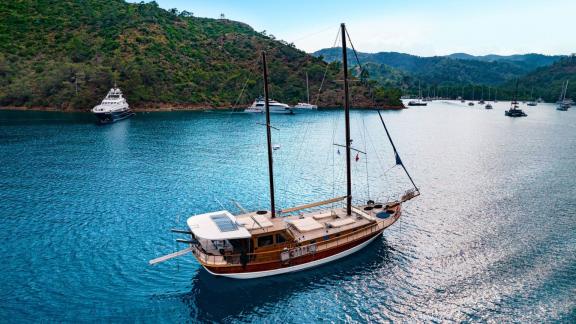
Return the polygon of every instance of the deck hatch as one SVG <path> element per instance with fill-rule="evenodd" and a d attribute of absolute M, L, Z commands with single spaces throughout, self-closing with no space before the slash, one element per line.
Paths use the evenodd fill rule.
<path fill-rule="evenodd" d="M 227 232 L 236 231 L 238 228 L 237 224 L 231 220 L 228 216 L 222 214 L 218 214 L 216 215 L 212 215 L 211 218 L 213 222 L 217 225 L 218 229 L 222 232 Z"/>

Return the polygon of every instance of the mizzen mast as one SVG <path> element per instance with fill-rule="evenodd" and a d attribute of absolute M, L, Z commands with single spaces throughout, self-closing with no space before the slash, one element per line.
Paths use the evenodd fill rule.
<path fill-rule="evenodd" d="M 266 59 L 266 54 L 263 50 L 262 54 L 263 74 L 264 84 L 265 102 L 266 124 L 267 141 L 268 155 L 269 179 L 270 187 L 270 191 L 271 217 L 274 218 L 276 213 L 275 208 L 274 186 L 273 173 L 273 164 L 271 134 L 270 112 L 269 103 L 268 76 L 267 66 Z"/>
<path fill-rule="evenodd" d="M 352 194 L 351 171 L 351 150 L 350 127 L 350 114 L 349 93 L 348 78 L 347 55 L 347 50 L 346 39 L 347 35 L 345 25 L 343 22 L 341 25 L 342 51 L 343 72 L 344 76 L 344 91 L 345 115 L 346 155 L 347 177 L 347 205 L 346 209 L 347 215 L 351 215 L 352 207 Z"/>

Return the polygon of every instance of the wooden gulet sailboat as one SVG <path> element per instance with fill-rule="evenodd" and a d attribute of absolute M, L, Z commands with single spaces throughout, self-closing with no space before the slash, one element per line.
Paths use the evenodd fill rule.
<path fill-rule="evenodd" d="M 351 153 L 350 124 L 350 109 L 345 25 L 341 24 L 343 59 L 345 121 L 346 155 L 346 196 L 338 197 L 277 211 L 275 206 L 272 149 L 266 55 L 262 52 L 262 59 L 266 106 L 266 127 L 270 189 L 270 211 L 245 212 L 239 215 L 233 215 L 225 210 L 193 216 L 187 219 L 188 230 L 173 230 L 174 232 L 191 235 L 191 239 L 177 241 L 190 245 L 186 249 L 152 260 L 149 264 L 156 264 L 192 252 L 200 264 L 211 274 L 238 279 L 256 278 L 288 273 L 306 269 L 333 261 L 351 254 L 365 247 L 400 218 L 402 203 L 419 195 L 419 191 L 403 164 L 387 129 L 382 116 L 378 113 L 394 152 L 397 165 L 402 166 L 414 188 L 403 193 L 399 199 L 385 202 L 368 201 L 365 205 L 352 205 Z M 346 200 L 346 208 L 329 208 L 303 213 L 299 211 L 336 203 Z"/>

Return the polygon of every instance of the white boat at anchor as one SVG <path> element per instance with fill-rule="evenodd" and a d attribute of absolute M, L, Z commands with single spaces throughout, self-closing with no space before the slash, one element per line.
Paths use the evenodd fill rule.
<path fill-rule="evenodd" d="M 309 85 L 308 74 L 306 71 L 306 76 L 307 96 L 307 102 L 304 103 L 300 102 L 296 105 L 295 104 L 294 109 L 317 109 L 318 107 L 317 105 L 311 104 L 310 103 Z"/>
<path fill-rule="evenodd" d="M 134 115 L 129 106 L 120 89 L 115 85 L 108 93 L 101 103 L 93 108 L 91 111 L 98 119 L 99 123 L 112 123 L 116 121 L 128 118 Z"/>
<path fill-rule="evenodd" d="M 270 113 L 293 114 L 293 108 L 286 104 L 279 102 L 275 100 L 269 100 L 269 105 Z M 244 110 L 244 112 L 251 113 L 265 113 L 265 102 L 264 98 L 260 97 L 254 101 L 252 105 Z"/>
<path fill-rule="evenodd" d="M 299 103 L 293 107 L 296 109 L 317 109 L 318 107 L 319 106 L 308 103 Z"/>
<path fill-rule="evenodd" d="M 566 80 L 562 89 L 562 91 L 559 99 L 557 103 L 557 110 L 562 111 L 567 111 L 571 106 L 572 102 L 570 99 L 566 99 L 566 94 L 569 82 L 569 80 Z"/>

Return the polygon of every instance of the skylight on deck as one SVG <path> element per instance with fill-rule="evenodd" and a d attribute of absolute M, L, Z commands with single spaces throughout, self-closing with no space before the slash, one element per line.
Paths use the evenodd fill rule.
<path fill-rule="evenodd" d="M 227 232 L 236 231 L 238 228 L 237 224 L 234 222 L 227 216 L 223 214 L 216 214 L 218 215 L 214 215 L 210 216 L 213 222 L 217 225 L 218 229 L 222 232 Z"/>

